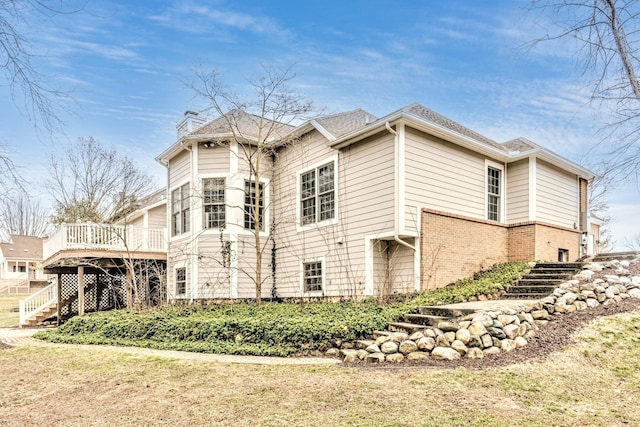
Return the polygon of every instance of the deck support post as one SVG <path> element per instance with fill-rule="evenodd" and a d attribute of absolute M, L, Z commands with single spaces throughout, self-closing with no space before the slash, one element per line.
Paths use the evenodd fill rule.
<path fill-rule="evenodd" d="M 62 274 L 58 272 L 57 277 L 57 313 L 56 320 L 57 326 L 61 326 L 61 315 L 62 293 Z"/>
<path fill-rule="evenodd" d="M 84 266 L 78 266 L 78 315 L 83 315 L 85 311 L 85 306 L 84 283 Z"/>

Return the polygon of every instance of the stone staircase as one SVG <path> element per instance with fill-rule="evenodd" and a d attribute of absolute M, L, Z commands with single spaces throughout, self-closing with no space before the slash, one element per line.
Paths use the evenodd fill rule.
<path fill-rule="evenodd" d="M 582 269 L 584 263 L 578 262 L 569 263 L 567 262 L 555 262 L 553 263 L 537 263 L 528 274 L 524 275 L 517 283 L 509 287 L 503 296 L 504 299 L 540 299 L 549 295 L 557 286 L 571 278 Z"/>
<path fill-rule="evenodd" d="M 479 310 L 473 309 L 450 308 L 441 306 L 421 306 L 419 309 L 419 314 L 406 314 L 402 322 L 390 322 L 386 331 L 374 331 L 374 338 L 385 335 L 388 335 L 394 332 L 404 332 L 410 335 L 415 332 L 423 330 L 429 326 L 437 327 L 440 322 L 462 317 L 476 313 Z"/>

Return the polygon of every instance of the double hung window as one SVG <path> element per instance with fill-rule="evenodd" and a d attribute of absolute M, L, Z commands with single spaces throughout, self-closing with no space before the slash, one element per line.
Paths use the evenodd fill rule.
<path fill-rule="evenodd" d="M 316 223 L 335 218 L 335 172 L 334 161 L 300 174 L 300 219 L 301 225 Z"/>
<path fill-rule="evenodd" d="M 207 229 L 224 227 L 225 223 L 225 178 L 207 178 L 203 180 L 203 194 L 204 228 Z"/>

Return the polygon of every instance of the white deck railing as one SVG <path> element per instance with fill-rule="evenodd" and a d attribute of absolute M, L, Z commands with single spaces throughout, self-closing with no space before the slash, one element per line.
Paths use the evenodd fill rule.
<path fill-rule="evenodd" d="M 165 228 L 149 228 L 129 226 L 88 223 L 75 223 L 71 224 L 61 224 L 52 236 L 43 242 L 43 256 L 45 260 L 62 250 L 75 250 L 79 249 L 125 251 L 140 251 L 163 252 L 167 250 L 167 234 Z"/>
<path fill-rule="evenodd" d="M 32 318 L 55 303 L 57 303 L 57 283 L 54 281 L 49 285 L 25 299 L 19 302 L 20 325 L 23 326 L 28 324 L 28 320 Z"/>

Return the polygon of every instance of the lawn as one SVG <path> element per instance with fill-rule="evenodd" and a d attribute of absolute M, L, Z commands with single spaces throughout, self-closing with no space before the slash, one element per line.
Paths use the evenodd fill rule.
<path fill-rule="evenodd" d="M 0 425 L 49 425 L 54 426 L 125 425 L 300 426 L 583 426 L 640 425 L 640 406 L 636 404 L 640 391 L 640 311 L 600 319 L 579 333 L 576 343 L 543 361 L 484 370 L 417 368 L 346 368 L 338 366 L 258 366 L 182 360 L 119 353 L 104 347 L 53 345 L 0 350 Z"/>
<path fill-rule="evenodd" d="M 27 297 L 29 294 L 14 294 L 10 295 L 4 294 L 0 294 L 0 327 L 11 327 L 18 326 L 19 322 L 19 312 L 12 310 L 19 308 L 19 301 Z"/>

